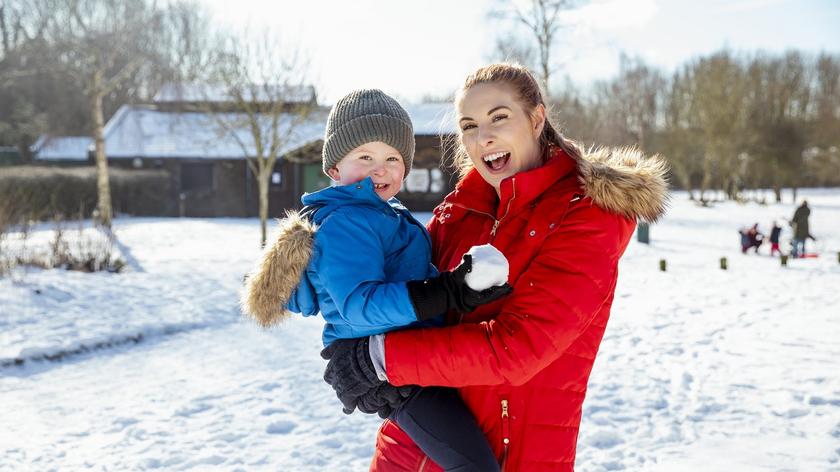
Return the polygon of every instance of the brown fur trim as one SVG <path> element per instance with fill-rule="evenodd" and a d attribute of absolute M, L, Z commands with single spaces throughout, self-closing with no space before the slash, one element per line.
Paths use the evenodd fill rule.
<path fill-rule="evenodd" d="M 641 218 L 649 222 L 654 222 L 662 216 L 667 209 L 670 198 L 667 179 L 668 166 L 664 159 L 658 155 L 646 158 L 639 149 L 625 147 L 621 148 L 598 148 L 584 153 L 584 159 L 577 161 L 586 195 L 592 198 L 593 202 L 604 209 L 633 218 Z"/>
<path fill-rule="evenodd" d="M 279 221 L 280 231 L 274 243 L 266 246 L 261 257 L 253 271 L 247 276 L 245 286 L 240 299 L 242 312 L 251 317 L 260 325 L 267 328 L 279 324 L 292 314 L 285 309 L 292 293 L 299 283 L 311 257 L 314 237 L 317 227 L 308 220 L 302 217 L 296 212 L 287 212 L 286 217 Z"/>

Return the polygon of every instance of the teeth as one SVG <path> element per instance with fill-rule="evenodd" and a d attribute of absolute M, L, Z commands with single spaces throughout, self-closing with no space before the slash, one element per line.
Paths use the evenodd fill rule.
<path fill-rule="evenodd" d="M 506 152 L 500 152 L 488 155 L 483 158 L 486 162 L 491 162 L 506 155 L 508 153 Z"/>
<path fill-rule="evenodd" d="M 375 184 L 375 189 L 381 189 L 385 187 L 386 187 L 387 184 Z"/>

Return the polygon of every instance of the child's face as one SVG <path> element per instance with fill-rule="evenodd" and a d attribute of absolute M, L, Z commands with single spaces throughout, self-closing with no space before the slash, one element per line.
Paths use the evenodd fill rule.
<path fill-rule="evenodd" d="M 329 177 L 343 185 L 347 185 L 358 182 L 368 177 L 372 179 L 377 194 L 386 201 L 393 197 L 400 191 L 402 182 L 405 175 L 405 166 L 402 155 L 394 148 L 382 142 L 371 142 L 362 145 L 352 150 L 339 161 L 336 166 L 328 170 Z"/>

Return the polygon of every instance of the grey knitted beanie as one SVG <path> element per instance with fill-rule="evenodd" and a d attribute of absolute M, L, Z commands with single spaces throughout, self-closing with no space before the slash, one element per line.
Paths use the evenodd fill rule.
<path fill-rule="evenodd" d="M 326 127 L 322 156 L 324 172 L 333 167 L 348 153 L 362 144 L 378 141 L 383 142 L 398 150 L 403 157 L 406 169 L 405 176 L 410 172 L 415 150 L 415 141 L 413 128 L 408 112 L 395 100 L 378 89 L 363 89 L 354 91 L 343 97 L 335 104 L 330 112 Z"/>

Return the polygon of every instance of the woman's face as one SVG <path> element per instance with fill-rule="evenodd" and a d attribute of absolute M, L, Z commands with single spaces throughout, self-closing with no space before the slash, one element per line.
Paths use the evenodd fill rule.
<path fill-rule="evenodd" d="M 499 192 L 501 181 L 522 171 L 539 167 L 542 163 L 539 137 L 543 130 L 545 119 L 545 109 L 541 104 L 529 115 L 520 104 L 512 87 L 502 83 L 485 83 L 471 86 L 461 97 L 457 105 L 457 115 L 460 131 L 460 139 L 475 167 L 483 178 Z"/>

